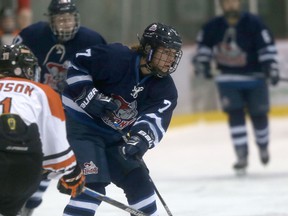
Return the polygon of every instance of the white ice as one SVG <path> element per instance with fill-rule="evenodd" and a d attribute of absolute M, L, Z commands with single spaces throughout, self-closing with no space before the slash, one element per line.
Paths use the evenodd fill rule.
<path fill-rule="evenodd" d="M 271 142 L 270 146 L 271 162 L 265 168 L 260 162 L 257 149 L 252 135 L 251 126 L 249 124 L 249 168 L 245 177 L 236 176 L 232 168 L 235 157 L 226 123 L 201 123 L 169 129 L 163 141 L 154 149 L 149 151 L 144 158 L 150 170 L 150 175 L 163 198 L 174 216 L 288 216 L 288 118 L 273 118 L 270 124 Z M 57 182 L 53 181 L 44 196 L 44 200 L 40 207 L 36 210 L 33 216 L 61 216 L 64 207 L 68 201 L 68 196 L 60 194 L 55 187 Z M 96 215 L 103 216 L 124 216 L 129 214 L 122 210 L 108 204 L 102 203 Z M 110 184 L 107 189 L 107 196 L 126 204 L 126 200 L 121 190 Z M 168 215 L 158 199 L 159 214 L 163 216 Z"/>

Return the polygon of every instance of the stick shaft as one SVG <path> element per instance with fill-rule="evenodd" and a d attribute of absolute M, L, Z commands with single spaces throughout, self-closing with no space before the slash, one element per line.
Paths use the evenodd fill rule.
<path fill-rule="evenodd" d="M 85 188 L 83 192 L 83 193 L 91 197 L 95 198 L 99 200 L 110 204 L 127 212 L 136 216 L 148 216 L 148 214 L 146 214 L 141 211 L 128 206 L 124 204 L 106 196 L 102 194 L 90 189 L 86 187 Z"/>
<path fill-rule="evenodd" d="M 288 78 L 284 78 L 282 77 L 281 76 L 280 81 L 288 82 Z"/>
<path fill-rule="evenodd" d="M 151 182 L 154 189 L 158 197 L 166 211 L 169 216 L 173 216 L 171 212 L 166 203 L 162 197 L 156 186 L 148 173 L 149 178 L 150 183 Z M 127 143 L 128 140 L 126 136 L 123 131 L 118 128 L 117 123 L 114 122 L 114 125 L 116 129 L 122 136 L 123 140 Z M 148 172 L 148 169 L 143 159 L 137 157 L 137 159 L 140 163 L 143 169 L 147 171 Z M 110 113 L 108 113 L 109 118 L 113 121 L 112 114 Z"/>

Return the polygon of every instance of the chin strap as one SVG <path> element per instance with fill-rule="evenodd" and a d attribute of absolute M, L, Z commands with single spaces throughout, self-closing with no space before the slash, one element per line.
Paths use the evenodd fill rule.
<path fill-rule="evenodd" d="M 145 68 L 150 72 L 152 73 L 150 74 L 153 74 L 152 67 L 147 63 L 143 64 L 142 65 L 141 63 L 140 68 Z"/>
<path fill-rule="evenodd" d="M 149 69 L 148 68 L 147 62 L 146 64 L 142 64 L 141 63 L 140 68 L 146 67 L 145 68 Z"/>

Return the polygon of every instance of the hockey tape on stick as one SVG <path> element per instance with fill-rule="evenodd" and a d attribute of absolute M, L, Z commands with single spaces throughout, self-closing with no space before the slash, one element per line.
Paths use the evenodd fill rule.
<path fill-rule="evenodd" d="M 108 203 L 129 213 L 136 216 L 148 216 L 150 215 L 146 214 L 139 210 L 135 209 L 117 201 L 102 194 L 90 189 L 86 187 L 85 186 L 83 193 L 98 200 Z"/>

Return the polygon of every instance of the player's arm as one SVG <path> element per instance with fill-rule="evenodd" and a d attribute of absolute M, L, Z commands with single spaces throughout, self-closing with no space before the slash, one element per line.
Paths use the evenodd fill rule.
<path fill-rule="evenodd" d="M 258 53 L 258 59 L 262 67 L 262 71 L 265 75 L 270 81 L 272 85 L 276 85 L 279 81 L 279 71 L 277 59 L 277 51 L 274 39 L 272 34 L 268 28 L 259 20 L 257 21 L 259 22 L 255 21 L 257 28 L 256 26 L 255 29 L 256 33 L 255 42 L 257 47 Z"/>
<path fill-rule="evenodd" d="M 152 148 L 156 146 L 160 142 L 167 130 L 171 120 L 173 111 L 176 106 L 177 100 L 177 96 L 173 97 L 163 98 L 156 102 L 157 101 L 150 103 L 148 102 L 146 107 L 141 111 L 139 116 L 135 122 L 130 130 L 129 134 L 129 138 L 122 148 L 123 154 L 129 157 L 134 157 L 136 156 L 141 157 L 145 154 L 147 150 Z"/>
<path fill-rule="evenodd" d="M 85 181 L 85 177 L 81 169 L 77 163 L 74 153 L 69 144 L 67 140 L 66 127 L 64 111 L 61 100 L 58 94 L 49 87 L 49 86 L 38 84 L 42 89 L 46 93 L 42 94 L 47 97 L 42 97 L 42 116 L 40 117 L 41 121 L 39 125 L 42 143 L 42 148 L 44 156 L 43 159 L 43 174 L 45 178 L 54 179 L 60 179 L 58 184 L 58 188 L 60 192 L 75 196 L 82 192 L 84 185 Z"/>
<path fill-rule="evenodd" d="M 71 66 L 68 70 L 67 79 L 66 81 L 68 86 L 69 92 L 72 96 L 73 100 L 76 104 L 93 118 L 103 116 L 106 112 L 110 112 L 116 110 L 117 106 L 110 97 L 105 95 L 98 90 L 94 85 L 92 76 L 95 78 L 101 77 L 101 74 L 97 72 L 97 59 L 94 58 L 93 53 L 93 49 L 89 48 L 78 53 L 72 62 Z"/>
<path fill-rule="evenodd" d="M 46 132 L 49 137 L 44 138 L 46 143 L 43 149 L 45 149 L 45 153 L 43 161 L 44 175 L 46 178 L 53 179 L 59 179 L 57 187 L 60 192 L 74 196 L 76 196 L 82 192 L 85 182 L 85 177 L 82 171 L 77 162 L 75 155 L 68 142 L 66 138 L 65 119 L 61 120 L 54 116 L 49 117 L 47 116 L 45 125 L 47 126 Z M 63 111 L 60 106 L 58 109 Z"/>
<path fill-rule="evenodd" d="M 195 54 L 192 59 L 192 65 L 193 63 L 194 71 L 196 76 L 203 76 L 208 79 L 212 78 L 210 62 L 211 62 L 213 53 L 213 45 L 210 34 L 208 30 L 209 29 L 208 25 L 205 25 L 198 34 L 196 39 L 197 43 L 196 53 Z"/>

